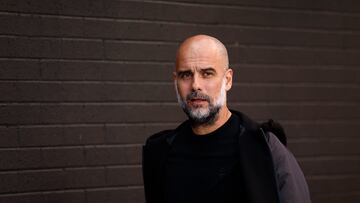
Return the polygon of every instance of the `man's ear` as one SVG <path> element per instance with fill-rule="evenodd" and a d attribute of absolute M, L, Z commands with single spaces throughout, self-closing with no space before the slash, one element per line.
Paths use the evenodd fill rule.
<path fill-rule="evenodd" d="M 233 76 L 233 71 L 230 67 L 229 69 L 227 69 L 225 74 L 226 84 L 226 91 L 230 90 L 232 86 Z"/>
<path fill-rule="evenodd" d="M 177 78 L 177 74 L 175 70 L 173 73 L 173 80 L 175 81 Z"/>

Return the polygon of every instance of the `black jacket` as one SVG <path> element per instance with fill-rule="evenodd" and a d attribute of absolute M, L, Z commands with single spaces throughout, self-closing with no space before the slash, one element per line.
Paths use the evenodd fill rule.
<path fill-rule="evenodd" d="M 275 170 L 273 159 L 268 143 L 269 135 L 265 133 L 259 125 L 240 112 L 233 111 L 240 119 L 239 148 L 239 162 L 241 168 L 239 172 L 244 182 L 243 186 L 245 189 L 248 201 L 256 203 L 279 203 L 281 198 L 279 184 L 277 179 L 278 175 Z M 164 173 L 167 157 L 173 140 L 187 122 L 183 122 L 179 127 L 174 130 L 168 130 L 160 132 L 150 137 L 143 148 L 143 173 L 145 193 L 146 203 L 164 203 Z"/>

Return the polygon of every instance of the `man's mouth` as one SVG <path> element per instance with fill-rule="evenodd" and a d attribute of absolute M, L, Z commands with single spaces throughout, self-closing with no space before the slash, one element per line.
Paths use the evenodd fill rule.
<path fill-rule="evenodd" d="M 197 105 L 198 104 L 204 104 L 202 103 L 206 102 L 208 101 L 206 99 L 198 98 L 193 98 L 189 100 L 189 103 Z"/>

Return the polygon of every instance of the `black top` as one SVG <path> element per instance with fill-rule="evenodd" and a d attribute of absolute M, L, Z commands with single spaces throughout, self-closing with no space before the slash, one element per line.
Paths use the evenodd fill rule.
<path fill-rule="evenodd" d="M 239 117 L 233 114 L 225 124 L 215 131 L 206 135 L 197 135 L 193 133 L 191 128 L 188 124 L 176 137 L 171 148 L 166 166 L 165 182 L 166 194 L 166 203 L 217 202 L 235 202 L 239 197 L 240 186 L 239 180 L 232 171 L 238 159 L 238 133 L 240 126 L 239 122 Z"/>

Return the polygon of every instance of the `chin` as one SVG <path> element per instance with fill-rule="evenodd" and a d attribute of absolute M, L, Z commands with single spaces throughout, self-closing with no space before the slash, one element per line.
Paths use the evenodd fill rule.
<path fill-rule="evenodd" d="M 204 107 L 199 107 L 201 108 L 197 107 L 199 108 L 192 108 L 190 112 L 190 114 L 191 114 L 195 117 L 199 118 L 206 117 L 209 115 L 210 111 L 208 108 Z"/>

